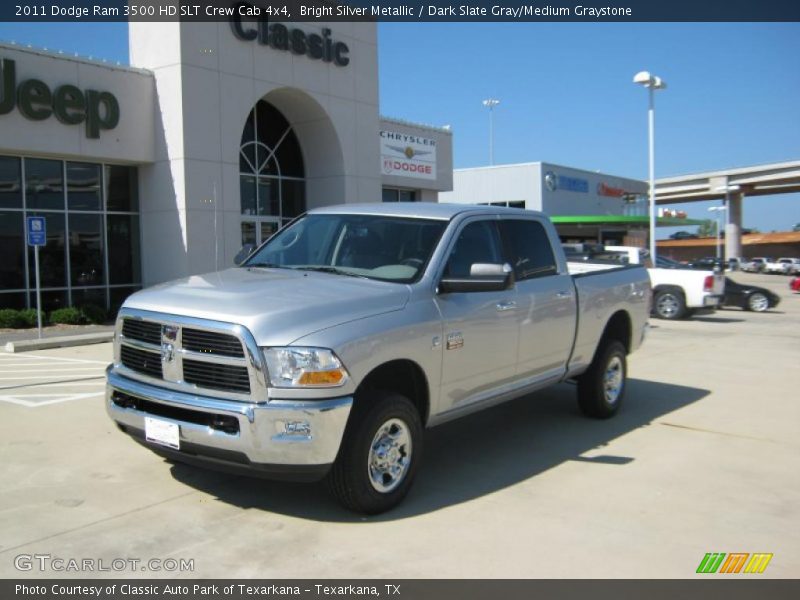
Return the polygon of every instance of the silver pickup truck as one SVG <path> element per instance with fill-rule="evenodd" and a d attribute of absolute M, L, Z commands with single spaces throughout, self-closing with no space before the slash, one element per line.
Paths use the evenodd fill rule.
<path fill-rule="evenodd" d="M 312 480 L 326 477 L 335 496 L 349 509 L 376 514 L 397 505 L 408 492 L 420 463 L 424 429 L 565 380 L 576 380 L 579 406 L 588 415 L 605 419 L 618 411 L 626 386 L 626 356 L 643 341 L 651 299 L 648 273 L 641 266 L 622 266 L 571 274 L 552 223 L 539 212 L 482 206 L 409 203 L 337 206 L 309 211 L 273 236 L 236 268 L 190 277 L 140 291 L 127 299 L 117 318 L 113 362 L 107 369 L 107 411 L 122 431 L 171 460 L 269 477 Z"/>

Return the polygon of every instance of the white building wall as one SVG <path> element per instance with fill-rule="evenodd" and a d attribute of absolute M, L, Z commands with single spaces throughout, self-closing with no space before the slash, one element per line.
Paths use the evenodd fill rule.
<path fill-rule="evenodd" d="M 305 23 L 289 24 L 314 34 L 327 27 L 332 30 L 331 38 L 348 44 L 350 63 L 343 67 L 236 38 L 228 23 L 130 23 L 130 63 L 154 71 L 162 133 L 156 140 L 155 163 L 140 170 L 144 240 L 143 275 L 145 285 L 185 275 L 229 267 L 241 244 L 240 222 L 239 149 L 244 122 L 258 100 L 264 98 L 276 106 L 294 126 L 304 154 L 308 208 L 337 203 L 374 201 L 380 198 L 381 183 L 377 147 L 378 127 L 377 44 L 375 23 Z"/>
<path fill-rule="evenodd" d="M 541 194 L 539 182 L 541 178 L 541 163 L 526 163 L 514 165 L 504 165 L 455 170 L 453 174 L 453 190 L 439 193 L 439 202 L 469 204 L 524 201 L 526 209 L 541 210 Z"/>
<path fill-rule="evenodd" d="M 152 75 L 144 71 L 23 48 L 8 44 L 0 44 L 0 60 L 9 59 L 15 61 L 16 87 L 24 80 L 37 79 L 45 83 L 53 93 L 61 85 L 70 84 L 84 90 L 109 91 L 117 98 L 120 109 L 119 123 L 112 129 L 100 131 L 99 139 L 87 138 L 85 123 L 70 125 L 62 123 L 53 115 L 43 120 L 36 121 L 27 118 L 16 108 L 0 117 L 0 147 L 3 153 L 83 159 L 104 162 L 135 163 L 152 161 L 154 156 L 154 89 Z"/>
<path fill-rule="evenodd" d="M 621 196 L 608 195 L 600 190 L 615 189 L 633 195 L 647 194 L 647 182 L 610 175 L 597 171 L 578 169 L 547 163 L 539 163 L 542 175 L 541 180 L 542 210 L 549 215 L 591 215 L 598 216 L 623 214 L 623 200 Z M 549 172 L 560 182 L 566 177 L 585 185 L 585 191 L 572 190 L 558 182 L 555 190 L 549 190 L 545 184 L 545 178 Z"/>

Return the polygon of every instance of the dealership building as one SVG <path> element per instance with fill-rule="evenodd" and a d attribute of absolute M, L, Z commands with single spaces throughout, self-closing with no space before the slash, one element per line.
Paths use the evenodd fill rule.
<path fill-rule="evenodd" d="M 379 116 L 377 32 L 375 23 L 273 23 L 237 20 L 217 23 L 129 23 L 130 68 L 12 44 L 0 45 L 0 308 L 35 306 L 34 251 L 26 246 L 26 216 L 46 217 L 46 245 L 39 251 L 43 307 L 49 310 L 60 306 L 90 304 L 114 308 L 135 289 L 178 277 L 228 268 L 244 243 L 259 243 L 304 210 L 333 204 L 384 201 L 434 201 L 453 184 L 451 131 Z"/>
<path fill-rule="evenodd" d="M 542 211 L 550 217 L 564 242 L 593 242 L 642 246 L 646 245 L 649 222 L 648 211 L 648 183 L 643 181 L 544 162 L 525 163 L 454 170 L 453 191 L 440 194 L 439 199 L 444 202 L 499 205 Z M 658 225 L 684 225 L 686 220 L 665 216 L 658 219 Z"/>

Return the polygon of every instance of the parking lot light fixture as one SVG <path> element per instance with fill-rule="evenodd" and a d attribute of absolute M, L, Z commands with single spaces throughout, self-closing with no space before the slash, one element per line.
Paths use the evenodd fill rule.
<path fill-rule="evenodd" d="M 721 213 L 727 210 L 727 206 L 723 205 L 721 206 L 717 206 L 709 207 L 708 211 L 712 212 L 716 212 L 716 258 L 719 259 L 721 258 L 721 241 L 720 226 L 721 228 L 720 219 L 720 213 Z"/>
<path fill-rule="evenodd" d="M 499 99 L 490 98 L 482 101 L 483 106 L 489 108 L 489 164 L 492 165 L 494 164 L 493 153 L 493 108 L 498 105 L 499 105 L 500 101 Z"/>
<path fill-rule="evenodd" d="M 648 123 L 649 155 L 649 227 L 650 249 L 651 259 L 655 265 L 656 257 L 655 228 L 656 222 L 655 197 L 654 164 L 654 90 L 666 89 L 666 83 L 659 77 L 654 75 L 647 71 L 641 71 L 636 74 L 633 79 L 634 83 L 641 85 L 648 89 L 649 95 Z"/>

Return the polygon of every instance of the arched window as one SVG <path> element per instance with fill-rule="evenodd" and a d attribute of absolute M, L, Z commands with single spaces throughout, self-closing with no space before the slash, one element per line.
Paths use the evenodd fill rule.
<path fill-rule="evenodd" d="M 287 222 L 305 210 L 305 175 L 303 157 L 298 139 L 290 124 L 277 108 L 261 99 L 249 114 L 242 134 L 239 158 L 242 225 L 242 243 L 259 244 Z"/>

